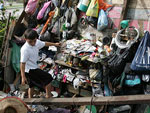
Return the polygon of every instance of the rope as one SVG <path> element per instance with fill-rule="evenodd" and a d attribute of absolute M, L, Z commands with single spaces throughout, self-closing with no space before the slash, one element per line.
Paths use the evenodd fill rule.
<path fill-rule="evenodd" d="M 73 98 L 73 105 L 74 105 L 77 110 L 78 108 L 79 107 L 75 104 L 74 99 L 76 97 L 76 93 L 72 98 Z"/>
<path fill-rule="evenodd" d="M 90 105 L 90 113 L 91 113 L 92 109 L 92 105 L 94 96 L 94 94 L 92 94 Z M 93 84 L 92 82 L 92 86 L 93 88 Z"/>
<path fill-rule="evenodd" d="M 94 95 L 94 93 L 91 98 L 90 107 L 90 113 L 93 113 L 91 112 L 92 110 L 92 106 Z"/>

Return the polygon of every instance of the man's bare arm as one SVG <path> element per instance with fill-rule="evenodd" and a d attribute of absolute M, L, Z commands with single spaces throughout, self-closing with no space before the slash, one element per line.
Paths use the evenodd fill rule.
<path fill-rule="evenodd" d="M 60 45 L 60 43 L 55 43 L 49 42 L 45 42 L 45 45 L 46 47 L 50 46 L 54 46 L 59 47 Z"/>

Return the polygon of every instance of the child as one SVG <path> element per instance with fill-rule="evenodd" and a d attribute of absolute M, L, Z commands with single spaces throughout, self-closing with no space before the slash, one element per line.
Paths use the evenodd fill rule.
<path fill-rule="evenodd" d="M 21 50 L 21 65 L 20 65 L 22 81 L 22 85 L 24 85 L 26 81 L 27 82 L 29 86 L 28 93 L 28 98 L 32 98 L 33 92 L 33 86 L 36 86 L 44 88 L 46 92 L 46 98 L 52 97 L 51 96 L 50 90 L 51 86 L 50 83 L 53 79 L 50 74 L 47 73 L 40 69 L 39 68 L 37 64 L 38 58 L 39 49 L 43 48 L 45 46 L 57 46 L 57 48 L 60 44 L 59 43 L 43 42 L 37 39 L 38 37 L 38 36 L 37 32 L 33 30 L 30 28 L 31 29 L 27 29 L 24 34 L 26 42 L 22 47 Z"/>

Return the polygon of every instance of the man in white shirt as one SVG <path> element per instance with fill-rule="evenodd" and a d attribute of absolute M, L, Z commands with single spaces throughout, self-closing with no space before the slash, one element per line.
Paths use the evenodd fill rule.
<path fill-rule="evenodd" d="M 59 46 L 60 44 L 58 43 L 44 42 L 37 39 L 38 37 L 38 36 L 37 32 L 31 29 L 27 29 L 24 34 L 26 42 L 22 47 L 21 50 L 21 58 L 20 63 L 21 61 L 20 70 L 21 68 L 22 85 L 24 85 L 26 81 L 27 82 L 29 86 L 28 93 L 28 98 L 32 98 L 33 92 L 33 86 L 37 86 L 45 89 L 46 93 L 46 98 L 52 97 L 51 96 L 50 90 L 51 86 L 50 83 L 53 79 L 50 74 L 47 73 L 40 69 L 39 68 L 37 64 L 38 58 L 39 49 L 43 48 L 45 46 Z"/>

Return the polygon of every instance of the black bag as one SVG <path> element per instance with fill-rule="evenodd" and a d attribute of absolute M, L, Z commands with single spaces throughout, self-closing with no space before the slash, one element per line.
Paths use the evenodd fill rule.
<path fill-rule="evenodd" d="M 50 42 L 51 40 L 51 35 L 48 30 L 45 32 L 45 33 L 40 36 L 40 40 L 42 41 L 46 41 Z"/>
<path fill-rule="evenodd" d="M 113 91 L 113 95 L 119 95 L 123 94 L 123 91 L 122 91 L 124 83 L 125 78 L 125 74 L 124 71 L 121 75 L 115 76 L 109 76 L 109 85 L 108 85 L 111 90 Z"/>
<path fill-rule="evenodd" d="M 108 66 L 114 74 L 119 75 L 122 73 L 126 64 L 126 58 L 128 57 L 129 53 L 129 49 L 128 48 L 124 50 L 118 48 L 116 52 L 114 53 L 112 54 L 114 55 L 111 55 L 109 60 L 108 61 Z"/>

